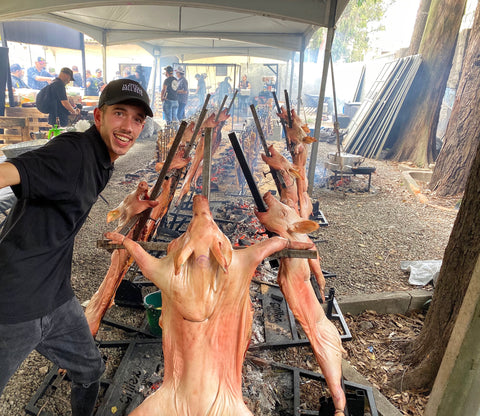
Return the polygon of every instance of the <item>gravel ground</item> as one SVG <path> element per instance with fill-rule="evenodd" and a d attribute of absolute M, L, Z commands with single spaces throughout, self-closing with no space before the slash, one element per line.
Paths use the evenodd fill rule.
<path fill-rule="evenodd" d="M 457 212 L 454 208 L 456 200 L 436 198 L 426 191 L 427 203 L 421 203 L 407 190 L 398 165 L 385 161 L 365 160 L 363 166 L 376 166 L 376 171 L 372 176 L 370 192 L 365 192 L 366 182 L 363 176 L 354 177 L 350 183 L 336 190 L 315 186 L 312 199 L 319 202 L 320 209 L 328 223 L 312 235 L 322 257 L 322 269 L 337 276 L 327 279 L 327 288 L 334 287 L 337 295 L 346 296 L 353 294 L 383 292 L 412 289 L 408 282 L 408 275 L 401 271 L 399 263 L 403 260 L 418 260 L 441 259 Z M 117 206 L 125 196 L 135 188 L 138 181 L 137 177 L 132 179 L 128 174 L 137 173 L 144 179 L 156 179 L 145 167 L 152 166 L 155 156 L 156 141 L 151 137 L 138 141 L 130 153 L 118 160 L 113 177 L 92 210 L 88 220 L 77 237 L 74 255 L 72 281 L 77 295 L 82 303 L 89 300 L 100 284 L 109 266 L 110 256 L 106 251 L 96 248 L 96 242 L 104 232 L 115 227 L 106 224 L 106 213 Z M 26 416 L 25 406 L 40 385 L 52 365 L 35 351 L 25 361 L 12 378 L 0 398 L 0 416 Z M 134 326 L 144 321 L 144 311 L 114 306 L 108 313 L 126 320 Z M 336 148 L 332 145 L 321 141 L 318 155 L 325 155 Z M 63 410 L 57 410 L 57 415 L 66 415 L 68 399 L 55 399 L 63 403 Z M 100 331 L 98 336 L 105 336 L 105 332 Z"/>

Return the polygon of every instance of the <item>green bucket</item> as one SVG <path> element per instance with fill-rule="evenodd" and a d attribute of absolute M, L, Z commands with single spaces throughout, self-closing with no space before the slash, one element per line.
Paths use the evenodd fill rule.
<path fill-rule="evenodd" d="M 162 330 L 159 324 L 159 319 L 161 315 L 162 307 L 162 302 L 161 291 L 157 291 L 149 294 L 144 297 L 144 305 L 151 334 L 162 336 Z"/>

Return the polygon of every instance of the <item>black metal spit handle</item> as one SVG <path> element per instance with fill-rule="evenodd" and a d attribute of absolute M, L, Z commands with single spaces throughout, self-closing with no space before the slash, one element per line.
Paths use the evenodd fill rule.
<path fill-rule="evenodd" d="M 250 107 L 257 129 L 262 146 L 267 157 L 271 156 L 261 125 L 254 105 L 251 103 Z M 270 173 L 271 173 L 278 191 L 280 196 L 282 191 L 286 186 L 286 185 L 281 175 L 274 168 L 270 168 Z"/>
<path fill-rule="evenodd" d="M 253 177 L 235 133 L 233 132 L 228 134 L 230 140 L 233 148 L 235 152 L 236 156 L 244 175 L 257 207 L 258 211 L 263 212 L 267 212 L 267 208 L 261 196 Z M 272 268 L 279 268 L 279 263 L 277 259 L 273 259 L 269 261 Z M 275 236 L 275 234 L 267 230 L 266 230 L 269 237 Z"/>
<path fill-rule="evenodd" d="M 176 136 L 161 170 L 158 178 L 150 194 L 150 198 L 153 200 L 157 198 L 161 190 L 161 187 L 166 176 L 166 174 L 174 157 L 180 143 L 187 124 L 185 121 L 182 121 L 178 130 Z M 145 226 L 151 214 L 152 208 L 148 208 L 148 209 L 142 212 L 136 225 L 132 238 L 134 241 L 138 240 L 142 230 Z"/>
<path fill-rule="evenodd" d="M 289 128 L 292 128 L 292 121 L 290 104 L 289 95 L 287 90 L 284 90 L 286 105 L 287 112 L 288 118 L 288 124 Z"/>
<path fill-rule="evenodd" d="M 267 209 L 258 189 L 246 160 L 242 149 L 234 132 L 227 134 L 230 140 L 241 168 L 246 180 L 253 197 L 258 210 L 261 212 L 266 212 Z"/>
<path fill-rule="evenodd" d="M 290 146 L 289 141 L 287 135 L 286 124 L 285 120 L 283 120 L 280 116 L 280 121 L 282 125 L 283 130 L 286 142 L 286 145 L 287 151 L 290 151 Z M 279 104 L 278 99 L 275 92 L 273 90 L 272 93 L 278 114 L 281 114 L 281 109 Z"/>

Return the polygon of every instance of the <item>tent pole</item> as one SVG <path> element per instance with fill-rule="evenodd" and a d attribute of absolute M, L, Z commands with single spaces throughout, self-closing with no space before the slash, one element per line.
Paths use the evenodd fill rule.
<path fill-rule="evenodd" d="M 153 108 L 155 113 L 157 111 L 156 104 L 156 97 L 155 99 L 156 93 L 156 87 L 157 83 L 158 71 L 160 55 L 156 49 L 154 52 L 154 60 L 153 77 L 151 76 L 153 84 L 152 88 L 151 99 L 151 105 Z"/>
<path fill-rule="evenodd" d="M 307 192 L 311 195 L 313 188 L 315 176 L 315 169 L 317 161 L 318 145 L 323 112 L 323 104 L 325 96 L 326 83 L 328 74 L 328 70 L 331 57 L 331 50 L 334 34 L 334 27 L 328 27 L 327 36 L 323 64 L 323 68 L 320 91 L 319 95 L 315 125 L 314 136 L 316 141 L 312 143 L 308 174 L 308 185 Z"/>
<path fill-rule="evenodd" d="M 304 73 L 304 61 L 305 51 L 306 45 L 305 47 L 306 40 L 304 35 L 302 38 L 302 47 L 300 52 L 299 65 L 299 77 L 298 84 L 297 105 L 297 114 L 300 114 L 302 98 L 303 77 Z"/>
<path fill-rule="evenodd" d="M 107 83 L 107 76 L 106 78 L 107 72 L 107 61 L 106 52 L 107 54 L 106 47 L 107 41 L 106 36 L 106 32 L 104 29 L 102 36 L 102 56 L 103 64 L 102 62 L 103 70 L 103 78 L 105 83 Z"/>
<path fill-rule="evenodd" d="M 290 85 L 288 90 L 291 91 L 292 91 L 293 85 L 294 72 L 294 68 L 295 56 L 296 52 L 292 52 L 291 56 L 290 65 Z"/>
<path fill-rule="evenodd" d="M 86 84 L 86 59 L 84 34 L 80 33 L 81 52 L 82 68 L 82 87 L 85 88 Z"/>

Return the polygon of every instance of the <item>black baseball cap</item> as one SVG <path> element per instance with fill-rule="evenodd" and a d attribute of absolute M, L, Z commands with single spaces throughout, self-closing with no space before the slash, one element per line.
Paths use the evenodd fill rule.
<path fill-rule="evenodd" d="M 136 81 L 123 78 L 125 79 L 120 79 L 109 82 L 103 90 L 100 96 L 98 104 L 99 108 L 105 105 L 111 105 L 123 102 L 132 101 L 142 106 L 148 116 L 153 117 L 153 113 L 150 107 L 150 101 L 147 93 L 141 85 Z"/>
<path fill-rule="evenodd" d="M 69 68 L 67 67 L 65 67 L 61 69 L 60 72 L 63 73 L 67 74 L 69 76 L 71 81 L 73 81 L 73 71 Z"/>

